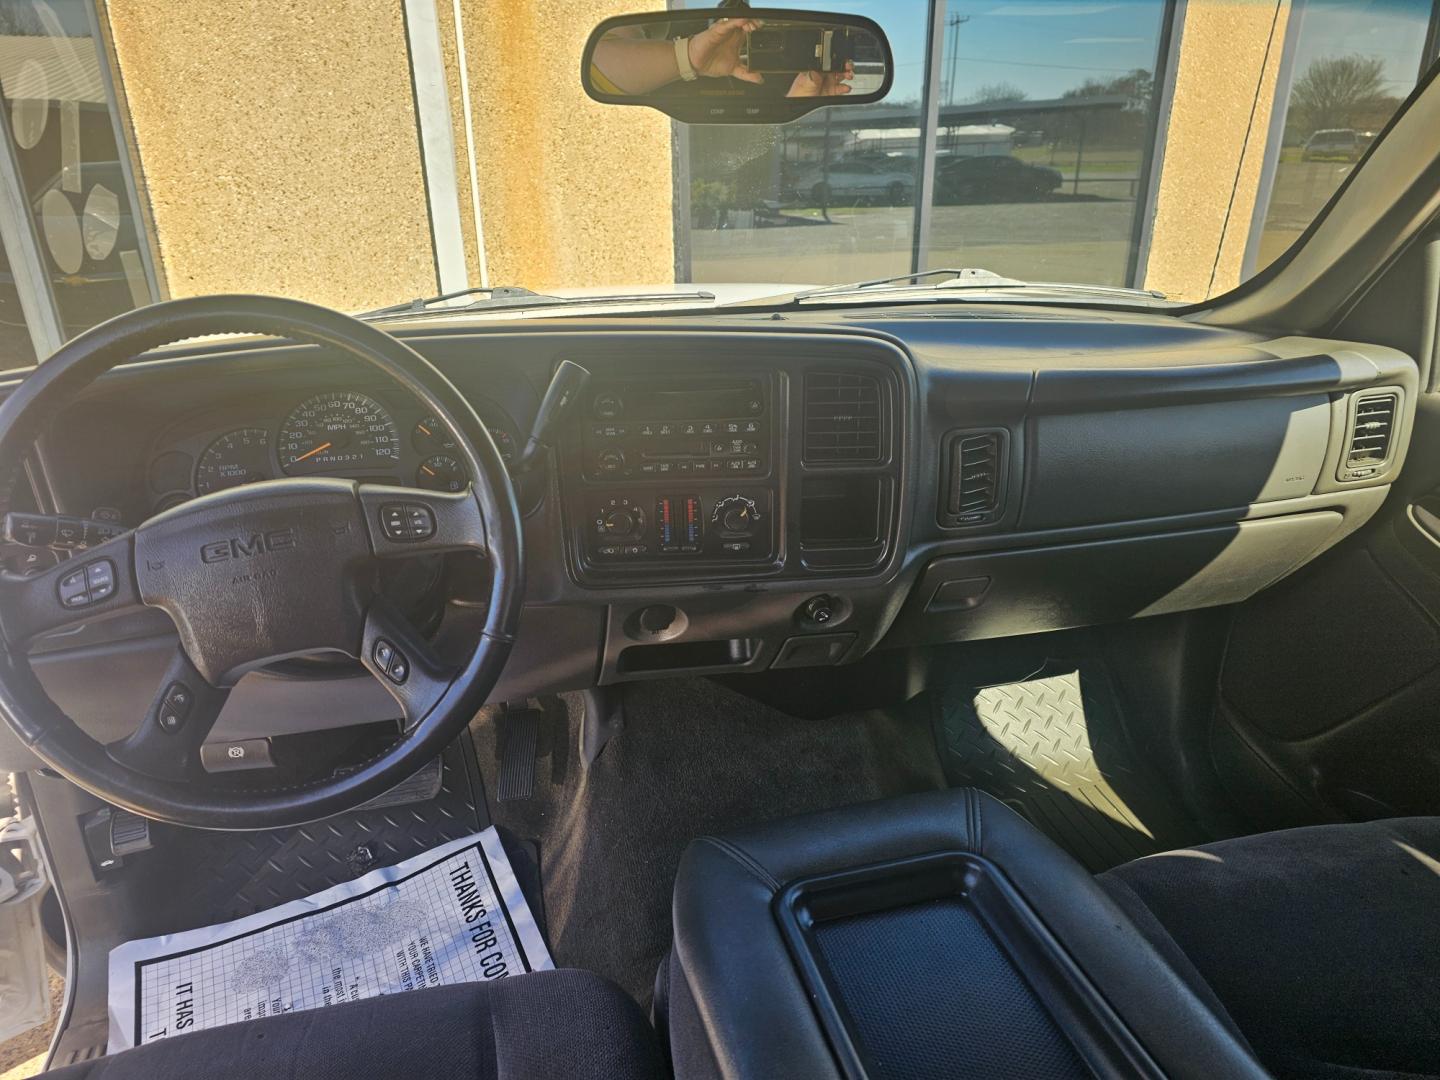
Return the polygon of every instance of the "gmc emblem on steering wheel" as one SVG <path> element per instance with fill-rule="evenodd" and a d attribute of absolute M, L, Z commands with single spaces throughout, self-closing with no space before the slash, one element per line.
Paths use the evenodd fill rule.
<path fill-rule="evenodd" d="M 204 544 L 200 549 L 201 560 L 205 563 L 210 564 L 255 557 L 264 554 L 292 550 L 297 547 L 298 537 L 293 527 L 250 534 L 246 536 L 237 536 Z"/>

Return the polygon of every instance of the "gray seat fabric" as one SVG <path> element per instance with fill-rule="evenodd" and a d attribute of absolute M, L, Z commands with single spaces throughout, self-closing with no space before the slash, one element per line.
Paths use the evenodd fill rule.
<path fill-rule="evenodd" d="M 1375 1078 L 1440 1075 L 1440 818 L 1407 818 L 1369 823 L 1311 827 L 1257 835 L 1139 859 L 1098 876 L 1099 883 L 1164 954 L 1180 953 L 1213 990 L 1265 1066 L 1278 1077 Z"/>
<path fill-rule="evenodd" d="M 655 1035 L 634 1002 L 610 982 L 583 970 L 562 970 L 525 974 L 497 981 L 416 991 L 188 1034 L 45 1074 L 60 1080 L 334 1080 L 398 1078 L 436 1080 L 579 1080 L 660 1080 L 665 1074 Z"/>

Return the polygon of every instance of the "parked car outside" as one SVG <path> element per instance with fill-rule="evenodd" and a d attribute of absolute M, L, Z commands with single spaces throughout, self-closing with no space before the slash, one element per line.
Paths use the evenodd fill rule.
<path fill-rule="evenodd" d="M 831 163 L 827 167 L 817 164 L 807 166 L 796 174 L 793 185 L 798 198 L 811 201 L 815 206 L 875 200 L 893 205 L 907 203 L 913 195 L 915 180 L 913 165 L 909 160 L 879 158 L 870 160 L 844 160 Z"/>
<path fill-rule="evenodd" d="M 936 201 L 946 203 L 1024 201 L 1050 195 L 1063 184 L 1062 174 L 1053 168 L 1031 164 L 1009 155 L 986 155 L 970 157 L 957 157 L 937 164 Z"/>
<path fill-rule="evenodd" d="M 1357 130 L 1351 129 L 1323 129 L 1313 133 L 1305 143 L 1301 155 L 1302 161 L 1334 161 L 1357 162 L 1368 143 Z"/>

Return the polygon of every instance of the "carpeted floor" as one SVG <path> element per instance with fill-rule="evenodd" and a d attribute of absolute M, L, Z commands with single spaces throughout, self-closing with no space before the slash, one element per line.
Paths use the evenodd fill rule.
<path fill-rule="evenodd" d="M 693 837 L 798 813 L 946 786 L 926 711 L 856 713 L 817 721 L 797 719 L 707 680 L 677 679 L 625 685 L 625 726 L 590 769 L 582 769 L 577 749 L 581 697 L 567 694 L 563 707 L 552 699 L 541 729 L 535 794 L 527 800 L 496 803 L 495 711 L 486 709 L 471 727 L 495 823 L 539 844 L 548 932 L 557 964 L 591 969 L 613 979 L 645 1006 L 651 1000 L 656 970 L 670 943 L 670 891 L 682 851 Z"/>

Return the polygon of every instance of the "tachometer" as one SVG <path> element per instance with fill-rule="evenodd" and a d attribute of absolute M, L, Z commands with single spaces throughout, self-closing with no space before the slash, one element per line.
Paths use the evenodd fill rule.
<path fill-rule="evenodd" d="M 195 486 L 197 494 L 204 495 L 241 485 L 270 479 L 273 474 L 270 433 L 264 428 L 240 428 L 222 435 L 211 443 L 201 455 L 196 467 Z"/>
<path fill-rule="evenodd" d="M 346 473 L 375 468 L 394 469 L 399 463 L 401 440 L 397 427 L 388 412 L 371 397 L 352 391 L 340 391 L 318 395 L 301 403 L 285 420 L 280 431 L 277 450 L 282 468 L 288 475 L 309 475 L 335 472 Z"/>

